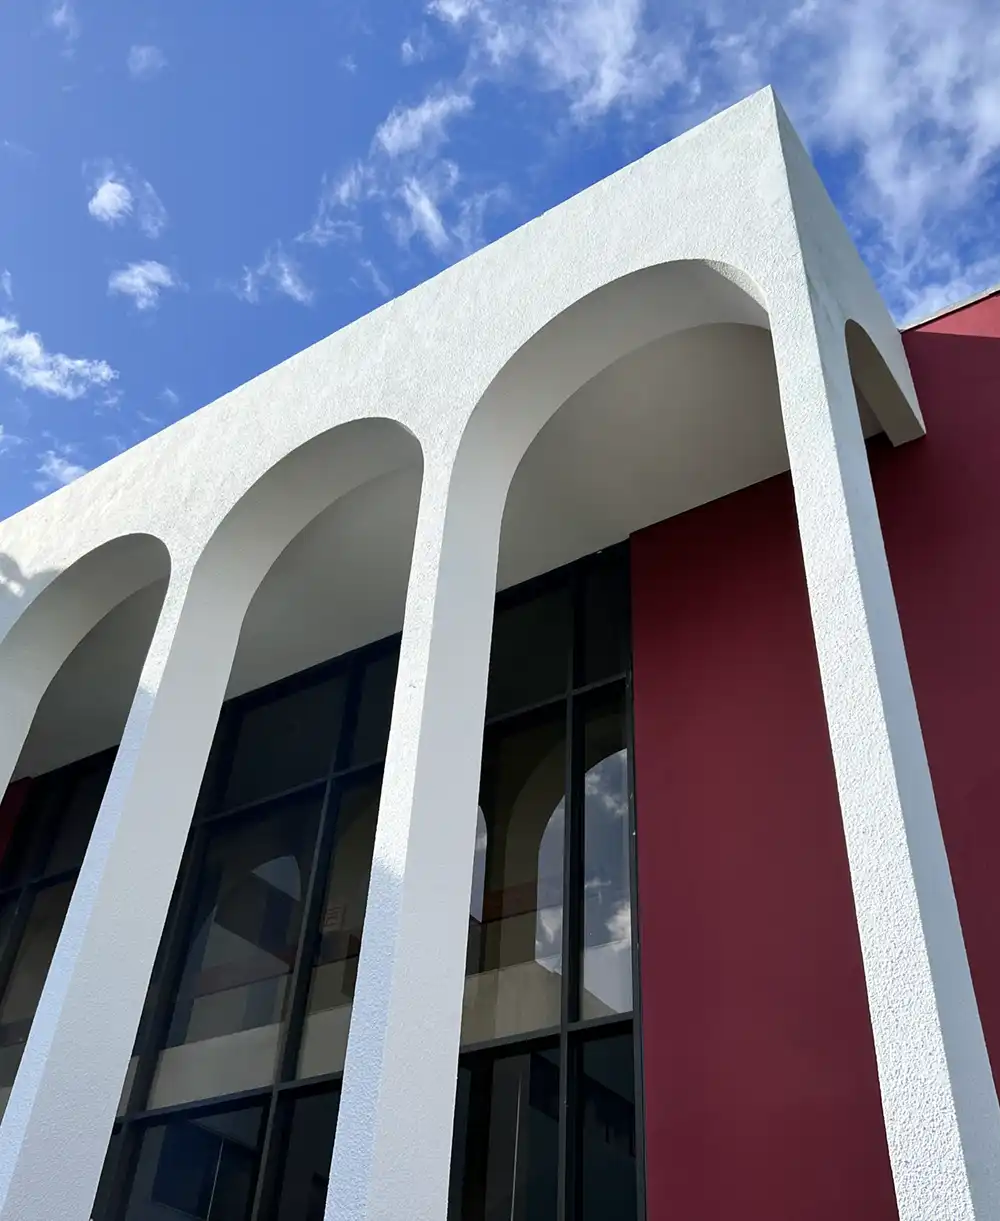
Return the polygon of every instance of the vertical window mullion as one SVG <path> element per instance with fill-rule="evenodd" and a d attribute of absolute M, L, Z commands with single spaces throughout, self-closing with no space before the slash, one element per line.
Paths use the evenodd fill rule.
<path fill-rule="evenodd" d="M 632 939 L 632 1016 L 637 1192 L 637 1221 L 644 1221 L 646 1214 L 645 1129 L 640 959 L 641 955 L 638 895 L 638 877 L 639 863 L 636 804 L 636 784 L 634 740 L 633 675 L 633 656 L 630 630 L 627 654 L 628 664 L 625 693 L 625 735 L 627 768 L 626 775 L 630 840 L 630 915 Z M 631 571 L 628 555 L 626 561 L 626 602 L 629 624 L 631 624 Z"/>
<path fill-rule="evenodd" d="M 566 706 L 566 773 L 564 803 L 562 978 L 559 1054 L 560 1074 L 557 1221 L 572 1221 L 574 1165 L 573 1130 L 574 1085 L 570 1055 L 569 1025 L 577 1016 L 579 988 L 579 893 L 582 870 L 579 807 L 580 790 L 579 779 L 581 749 L 578 704 L 573 694 L 581 669 L 583 630 L 583 585 L 579 565 L 570 572 L 570 634 L 568 665 L 568 692 Z"/>

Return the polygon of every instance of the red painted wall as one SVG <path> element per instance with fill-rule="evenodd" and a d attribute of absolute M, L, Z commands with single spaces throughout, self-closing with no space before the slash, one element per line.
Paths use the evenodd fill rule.
<path fill-rule="evenodd" d="M 843 1221 L 893 1221 L 897 1217 L 886 1151 L 861 965 L 789 482 L 783 477 L 654 527 L 633 538 L 636 769 L 649 1221 Z M 1000 561 L 1000 295 L 905 334 L 905 343 L 930 435 L 898 450 L 873 444 L 871 468 L 972 969 L 996 1073 L 1000 1062 Z"/>
<path fill-rule="evenodd" d="M 889 1221 L 897 1216 L 888 1164 L 858 941 L 789 481 L 783 477 L 637 534 L 632 542 L 635 688 L 635 733 L 647 1161 L 648 1221 Z"/>

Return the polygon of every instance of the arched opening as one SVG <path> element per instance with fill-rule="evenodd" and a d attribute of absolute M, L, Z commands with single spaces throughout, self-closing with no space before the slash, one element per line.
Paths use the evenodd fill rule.
<path fill-rule="evenodd" d="M 560 1192 L 582 1216 L 638 1217 L 642 1167 L 637 921 L 636 804 L 645 801 L 656 859 L 646 855 L 643 874 L 685 888 L 667 862 L 673 839 L 699 846 L 697 886 L 712 894 L 723 936 L 757 968 L 744 1006 L 729 997 L 738 974 L 718 950 L 715 916 L 651 891 L 643 902 L 676 918 L 659 920 L 644 947 L 656 997 L 648 1011 L 657 1034 L 651 1107 L 660 1161 L 670 1132 L 693 1170 L 676 1172 L 670 1186 L 697 1180 L 700 1149 L 741 1156 L 734 1129 L 746 1130 L 745 1100 L 729 1082 L 752 1078 L 774 1119 L 765 1162 L 791 1177 L 800 1128 L 812 1129 L 818 1173 L 843 1181 L 864 1131 L 857 1200 L 883 1189 L 887 1167 L 877 1094 L 850 892 L 836 812 L 806 846 L 836 844 L 842 856 L 817 857 L 817 900 L 796 910 L 797 922 L 829 940 L 844 996 L 822 991 L 802 968 L 809 938 L 769 923 L 787 866 L 787 827 L 757 810 L 751 859 L 770 882 L 758 890 L 730 844 L 711 845 L 697 821 L 697 779 L 692 776 L 683 809 L 632 780 L 631 539 L 657 524 L 689 517 L 706 547 L 672 553 L 668 537 L 655 562 L 676 574 L 675 601 L 686 606 L 722 551 L 709 511 L 729 500 L 731 532 L 740 524 L 739 497 L 766 483 L 782 492 L 778 529 L 796 547 L 788 569 L 761 568 L 760 583 L 791 581 L 792 629 L 811 631 L 795 522 L 778 379 L 767 315 L 740 278 L 701 264 L 643 271 L 591 296 L 550 323 L 510 362 L 482 402 L 488 413 L 470 426 L 510 460 L 495 483 L 504 505 L 481 791 L 486 840 L 483 943 L 520 917 L 536 934 L 490 974 L 470 956 L 452 1179 L 455 1216 L 474 1218 L 477 1198 L 500 1198 L 505 1209 L 554 1210 Z M 705 732 L 713 713 L 701 710 L 697 678 L 676 690 L 652 650 L 642 681 L 658 685 L 676 726 L 697 722 L 700 766 L 725 773 L 745 766 L 739 736 L 720 749 Z M 531 805 L 535 873 L 521 882 L 519 907 L 506 889 L 493 899 L 490 885 L 506 868 L 509 812 Z M 864 350 L 868 369 L 852 360 L 862 432 L 873 437 L 892 415 L 880 356 Z M 846 1060 L 823 1021 L 838 1002 L 849 1030 L 851 1086 L 833 1107 L 815 1094 Z M 814 654 L 797 664 L 823 745 L 830 749 Z M 720 622 L 752 667 L 755 636 L 734 603 Z M 668 1067 L 685 1058 L 685 1048 L 663 1049 L 673 1029 L 683 1033 L 691 1062 L 689 1094 L 674 1095 Z M 711 1212 L 712 1188 L 672 1195 L 669 1207 Z M 561 871 L 555 889 L 545 882 L 548 841 L 559 826 Z M 697 772 L 676 740 L 645 749 L 673 757 L 674 771 Z M 765 928 L 770 941 L 743 943 L 736 894 L 748 926 Z M 831 1152 L 819 1137 L 833 1112 L 841 1143 Z M 727 816 L 739 824 L 740 794 L 730 783 Z M 540 1003 L 545 958 L 559 964 Z M 779 750 L 795 793 L 797 758 Z M 712 1078 L 715 1061 L 730 1066 L 724 1085 Z M 751 1066 L 739 1063 L 741 1047 L 760 1052 Z M 544 765 L 552 778 L 543 793 L 536 782 Z M 698 954 L 700 935 L 720 966 Z M 807 1065 L 798 1079 L 788 1069 L 790 1060 Z"/>
<path fill-rule="evenodd" d="M 0 672 L 8 681 L 16 677 L 20 702 L 8 701 L 4 712 L 24 736 L 10 786 L 0 806 L 0 1107 L 6 1104 L 97 815 L 166 591 L 170 565 L 167 549 L 155 537 L 136 535 L 116 539 L 95 550 L 58 575 L 23 581 L 21 595 L 41 586 L 0 644 Z"/>
<path fill-rule="evenodd" d="M 422 476 L 420 447 L 407 431 L 385 419 L 341 425 L 303 445 L 266 473 L 232 508 L 199 559 L 189 596 L 193 616 L 203 611 L 216 650 L 228 660 L 217 676 L 222 707 L 143 1020 L 101 1189 L 128 1218 L 167 1207 L 193 1216 L 209 1202 L 211 1215 L 243 1216 L 256 1192 L 263 1193 L 260 1215 L 307 1215 L 325 1195 L 364 919 L 408 575 Z"/>
<path fill-rule="evenodd" d="M 638 1198 L 635 1046 L 634 841 L 630 749 L 629 537 L 631 533 L 789 469 L 767 315 L 752 288 L 733 270 L 688 262 L 635 273 L 580 301 L 541 330 L 497 377 L 470 423 L 469 437 L 485 437 L 510 460 L 497 479 L 497 496 L 505 496 L 481 786 L 483 917 L 470 938 L 452 1187 L 456 1216 L 474 1216 L 474 1201 L 484 1195 L 543 1212 L 562 1191 L 571 1191 L 583 1215 L 634 1216 Z M 514 1167 L 526 1159 L 533 1171 L 519 1182 Z"/>

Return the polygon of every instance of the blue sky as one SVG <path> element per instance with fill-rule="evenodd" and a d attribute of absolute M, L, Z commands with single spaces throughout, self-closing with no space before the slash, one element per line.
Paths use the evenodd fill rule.
<path fill-rule="evenodd" d="M 917 316 L 1000 281 L 1000 24 L 993 0 L 763 0 L 752 8 L 734 0 L 275 0 L 6 0 L 0 7 L 0 519 L 415 284 L 767 82 L 776 85 L 897 318 Z"/>

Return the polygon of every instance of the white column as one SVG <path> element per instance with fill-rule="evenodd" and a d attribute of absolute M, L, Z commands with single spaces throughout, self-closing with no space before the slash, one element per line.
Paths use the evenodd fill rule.
<path fill-rule="evenodd" d="M 425 467 L 366 917 L 326 1212 L 329 1221 L 445 1221 L 446 1214 L 486 692 L 503 492 L 485 487 L 494 480 L 448 479 Z"/>
<path fill-rule="evenodd" d="M 803 279 L 801 285 L 788 285 L 772 311 L 772 332 L 811 610 L 855 900 L 887 1135 L 901 1221 L 995 1221 L 999 1216 L 1000 1113 L 971 980 L 891 583 L 846 349 L 843 319 Z"/>
<path fill-rule="evenodd" d="M 186 581 L 175 575 L 169 588 L 106 791 L 0 1129 L 0 1221 L 88 1221 L 148 985 L 238 639 L 242 613 L 203 598 L 195 609 L 186 598 Z"/>

